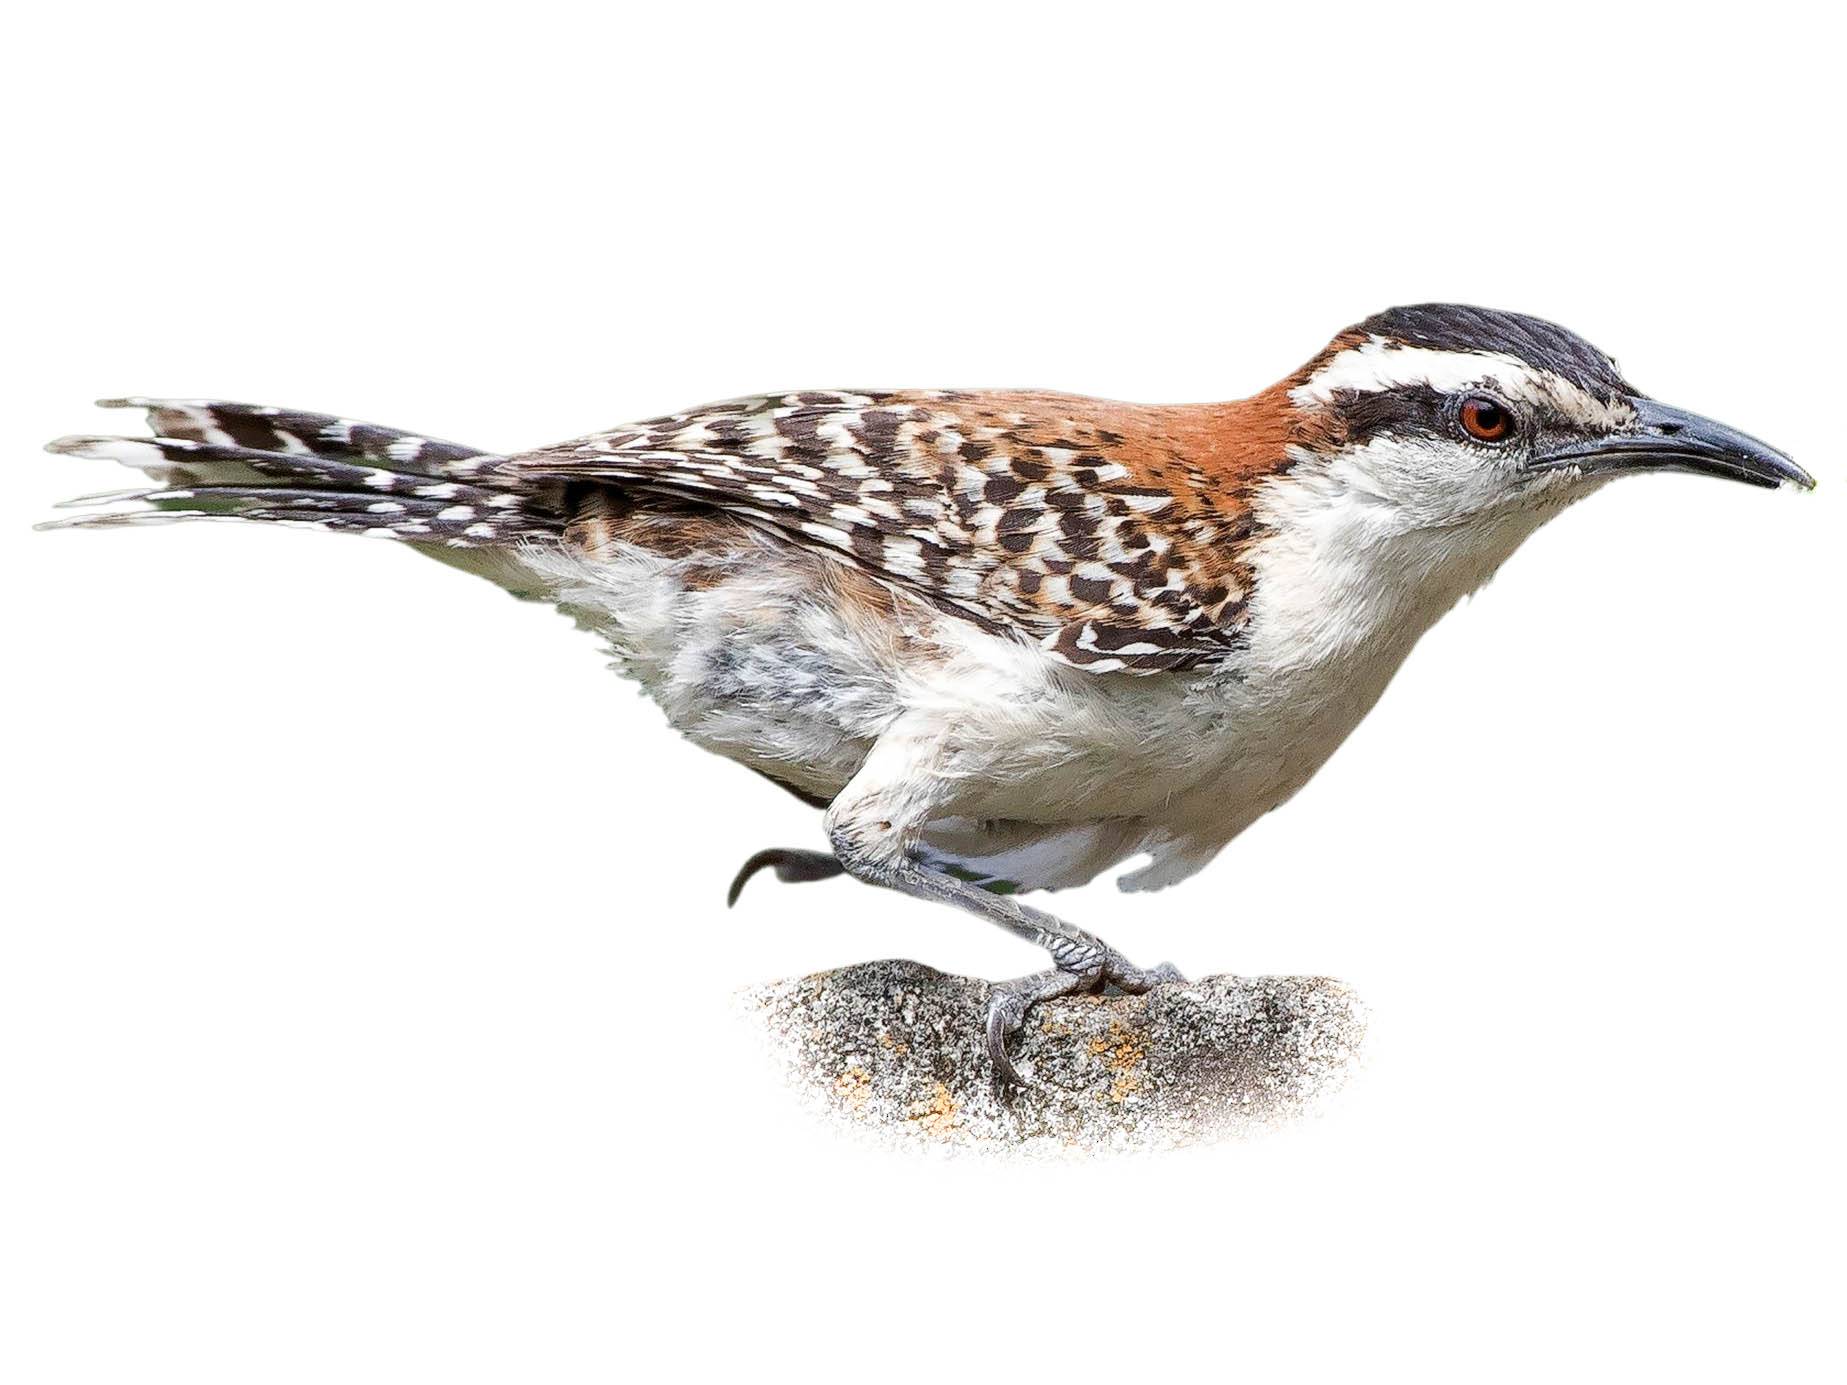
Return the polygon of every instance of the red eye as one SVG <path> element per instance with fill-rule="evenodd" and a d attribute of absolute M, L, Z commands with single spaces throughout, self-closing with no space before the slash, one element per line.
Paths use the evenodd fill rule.
<path fill-rule="evenodd" d="M 1513 429 L 1513 416 L 1507 408 L 1491 398 L 1477 396 L 1465 400 L 1460 407 L 1459 418 L 1463 429 L 1476 440 L 1487 442 L 1497 442 L 1505 439 Z"/>

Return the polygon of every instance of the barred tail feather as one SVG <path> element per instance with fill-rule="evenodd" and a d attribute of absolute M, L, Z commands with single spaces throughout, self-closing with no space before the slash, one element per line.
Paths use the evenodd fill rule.
<path fill-rule="evenodd" d="M 317 455 L 368 460 L 407 473 L 459 478 L 477 472 L 502 458 L 473 448 L 336 416 L 228 401 L 158 399 L 131 397 L 98 401 L 99 407 L 145 409 L 153 432 L 164 437 L 272 453 Z"/>
<path fill-rule="evenodd" d="M 106 407 L 144 407 L 156 436 L 143 438 L 81 436 L 62 438 L 47 447 L 51 452 L 115 461 L 143 471 L 157 484 L 151 488 L 107 492 L 66 502 L 69 507 L 133 505 L 51 521 L 39 527 L 108 527 L 200 519 L 226 519 L 280 523 L 402 540 L 437 550 L 508 546 L 561 531 L 562 519 L 542 497 L 513 488 L 500 456 L 405 432 L 321 414 L 217 401 L 135 399 L 102 401 Z"/>

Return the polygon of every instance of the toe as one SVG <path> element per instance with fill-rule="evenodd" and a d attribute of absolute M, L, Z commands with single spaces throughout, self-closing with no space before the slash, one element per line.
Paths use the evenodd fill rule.
<path fill-rule="evenodd" d="M 745 861 L 734 877 L 727 891 L 727 908 L 735 906 L 745 886 L 752 877 L 760 871 L 774 864 L 780 853 L 777 849 L 767 849 L 755 853 Z"/>
<path fill-rule="evenodd" d="M 1172 982 L 1183 982 L 1185 978 L 1178 968 L 1170 963 L 1163 963 L 1151 968 L 1141 968 L 1133 965 L 1118 954 L 1112 954 L 1105 972 L 1106 983 L 1114 990 L 1126 994 L 1143 994 L 1159 985 Z"/>
<path fill-rule="evenodd" d="M 770 847 L 753 854 L 742 866 L 732 881 L 727 893 L 727 907 L 734 907 L 748 881 L 761 870 L 773 868 L 776 877 L 783 882 L 803 882 L 827 879 L 844 873 L 844 868 L 835 857 L 821 852 Z"/>

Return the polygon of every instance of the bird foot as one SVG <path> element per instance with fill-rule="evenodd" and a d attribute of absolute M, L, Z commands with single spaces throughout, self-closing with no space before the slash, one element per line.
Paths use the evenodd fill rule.
<path fill-rule="evenodd" d="M 844 868 L 834 856 L 828 853 L 797 849 L 770 848 L 757 852 L 746 861 L 734 877 L 727 894 L 727 907 L 734 907 L 747 882 L 757 873 L 767 868 L 773 869 L 777 879 L 784 882 L 803 882 L 827 879 L 844 873 Z"/>
<path fill-rule="evenodd" d="M 1058 953 L 1059 965 L 1050 970 L 991 985 L 986 1016 L 986 1046 L 1000 1091 L 1028 1085 L 1008 1053 L 1008 1040 L 1023 1027 L 1028 1010 L 1037 1003 L 1069 994 L 1092 993 L 1144 994 L 1160 984 L 1185 981 L 1183 974 L 1170 962 L 1145 969 L 1132 964 L 1118 952 L 1098 942 L 1095 947 Z"/>

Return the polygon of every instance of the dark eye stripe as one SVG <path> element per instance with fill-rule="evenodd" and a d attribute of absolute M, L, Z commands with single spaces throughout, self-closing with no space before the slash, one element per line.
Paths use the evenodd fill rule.
<path fill-rule="evenodd" d="M 1439 435 L 1447 430 L 1448 397 L 1433 388 L 1425 386 L 1410 386 L 1378 391 L 1337 391 L 1330 400 L 1346 424 L 1346 437 L 1351 444 L 1362 444 L 1380 433 Z"/>

